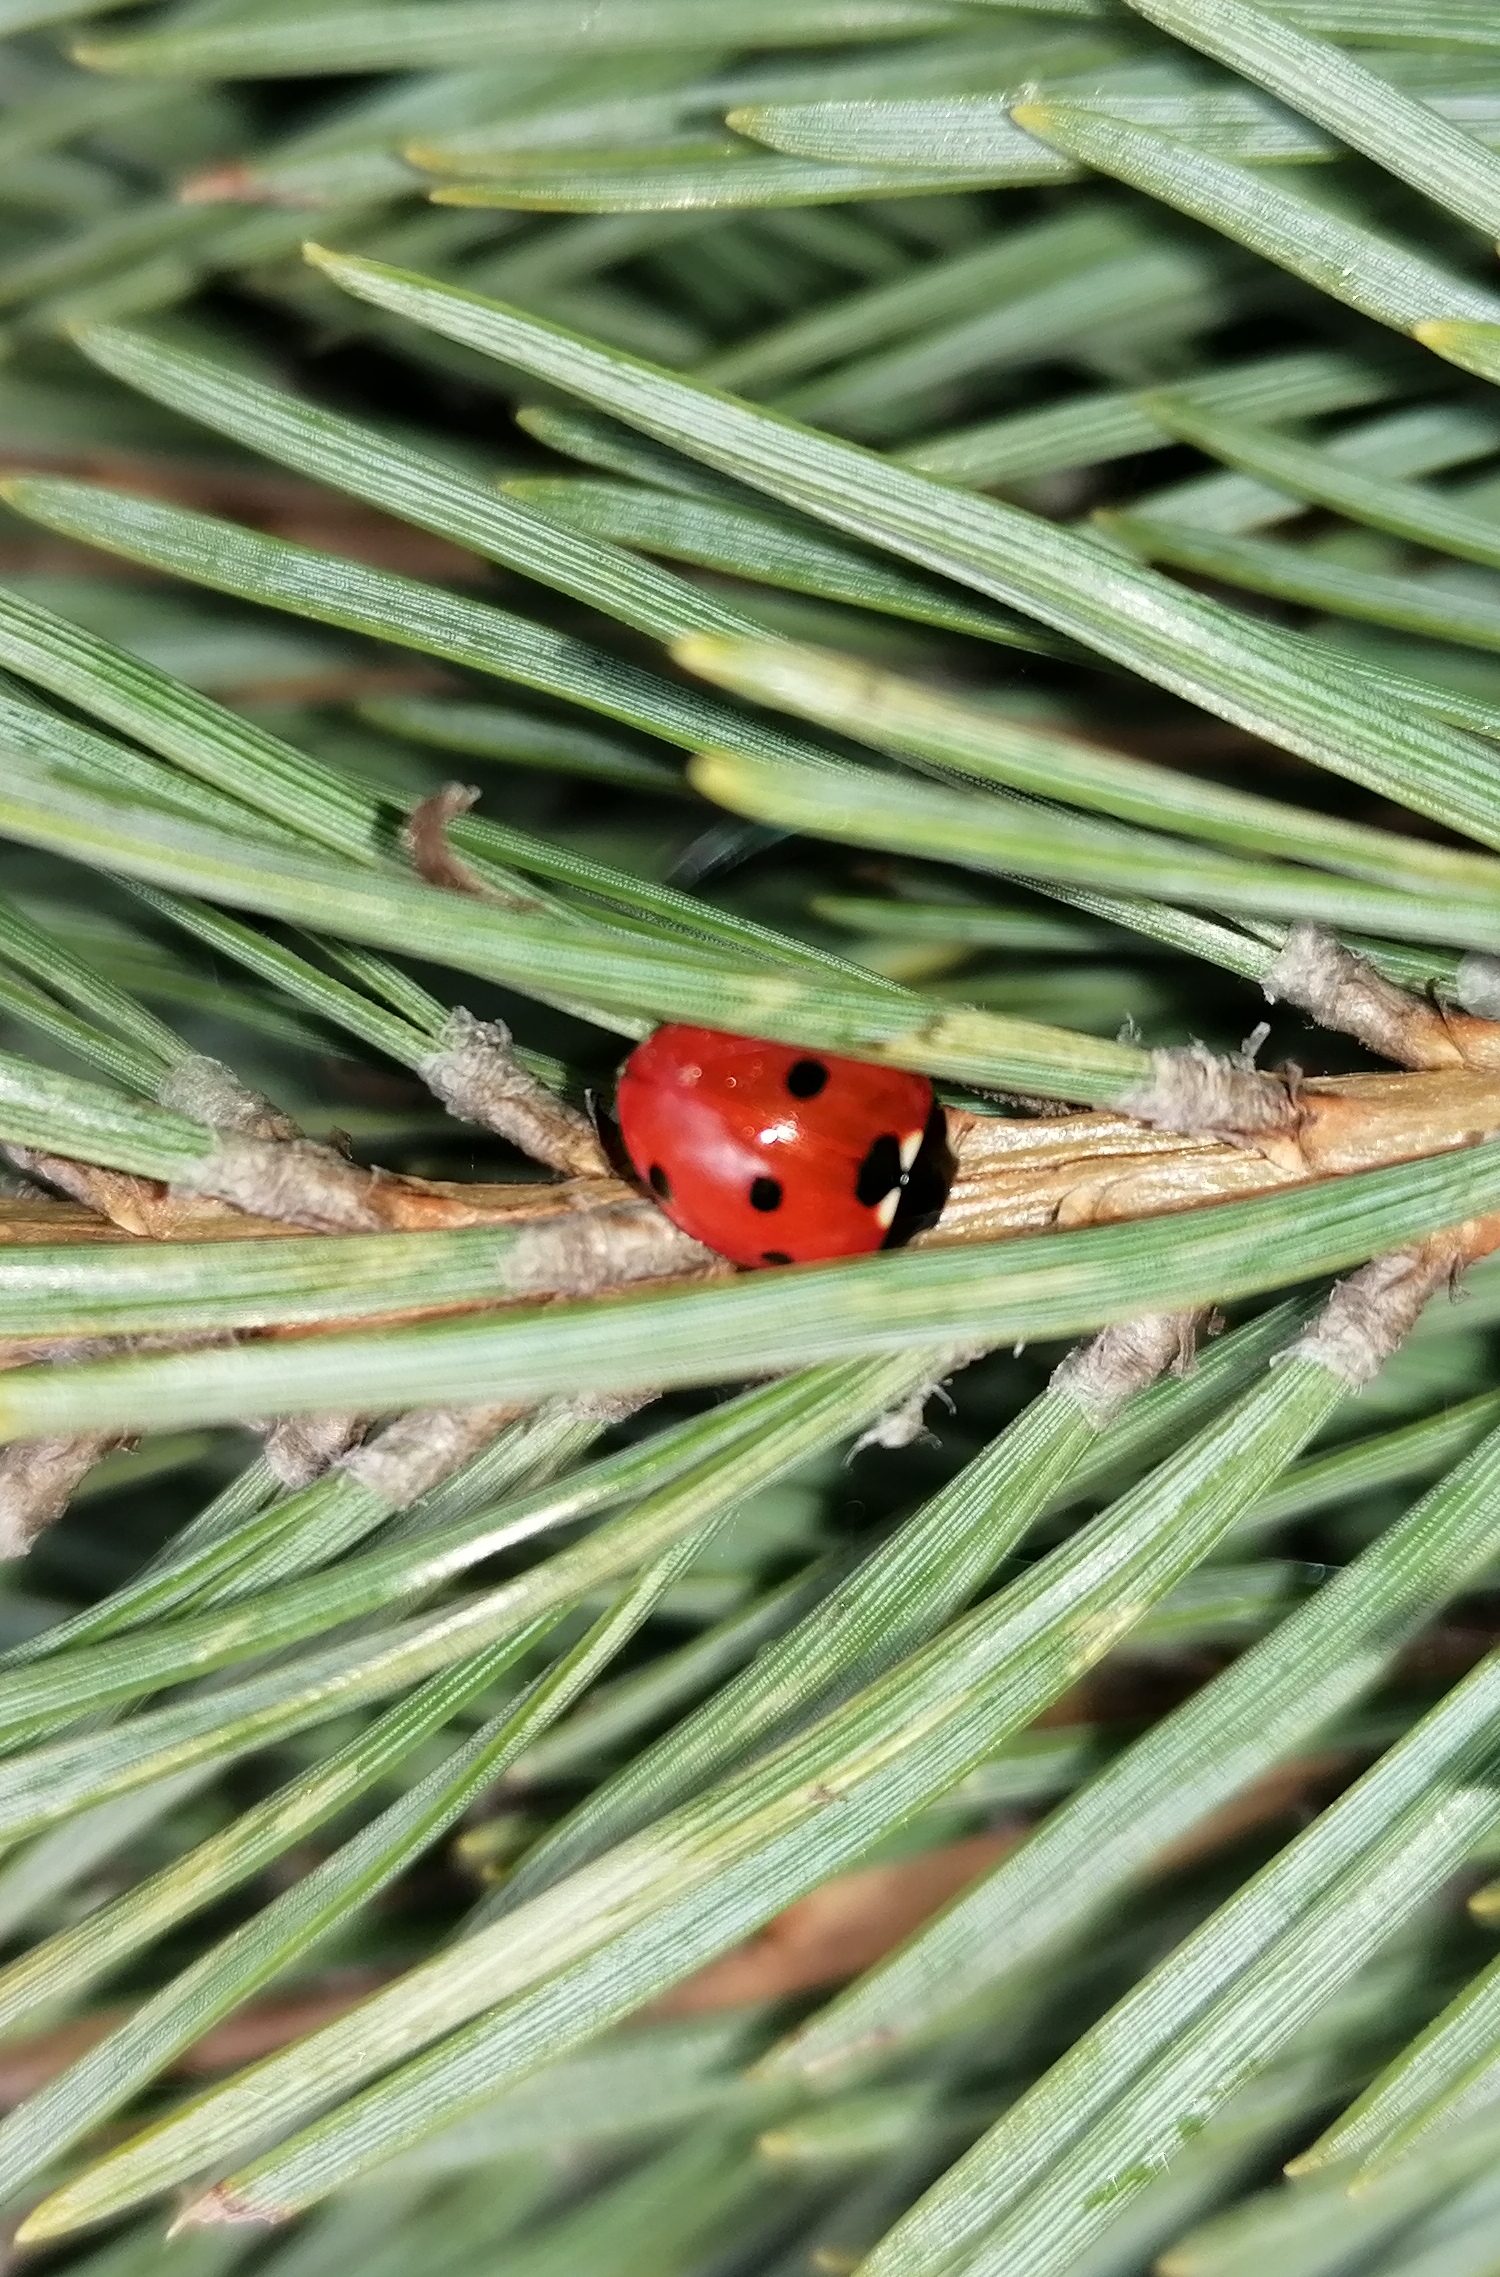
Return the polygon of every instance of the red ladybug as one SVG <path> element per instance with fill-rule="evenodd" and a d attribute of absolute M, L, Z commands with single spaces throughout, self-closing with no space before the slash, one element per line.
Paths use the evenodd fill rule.
<path fill-rule="evenodd" d="M 739 1265 L 788 1264 L 866 1253 L 900 1241 L 934 1218 L 946 1192 L 947 1155 L 945 1121 L 926 1078 L 891 1068 L 698 1027 L 667 1024 L 635 1048 L 621 1073 L 616 1106 L 624 1146 L 637 1173 L 675 1224 Z"/>

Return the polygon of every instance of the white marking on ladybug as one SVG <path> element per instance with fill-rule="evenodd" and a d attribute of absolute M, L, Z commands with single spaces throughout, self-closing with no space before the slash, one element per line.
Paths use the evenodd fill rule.
<path fill-rule="evenodd" d="M 907 1135 L 900 1142 L 899 1155 L 903 1172 L 909 1172 L 920 1150 L 925 1135 L 921 1130 Z"/>
<path fill-rule="evenodd" d="M 900 1189 L 894 1186 L 875 1207 L 874 1212 L 877 1222 L 883 1230 L 888 1230 L 892 1224 L 900 1199 Z"/>

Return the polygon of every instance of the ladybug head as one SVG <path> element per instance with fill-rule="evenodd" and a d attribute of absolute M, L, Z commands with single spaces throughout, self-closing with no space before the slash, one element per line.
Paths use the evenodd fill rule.
<path fill-rule="evenodd" d="M 921 1146 L 902 1187 L 894 1216 L 882 1246 L 885 1250 L 898 1248 L 938 1223 L 958 1168 L 950 1146 L 946 1113 L 935 1101 L 927 1120 Z"/>
<path fill-rule="evenodd" d="M 584 1090 L 584 1107 L 598 1139 L 602 1151 L 611 1169 L 622 1182 L 632 1185 L 639 1183 L 637 1174 L 625 1144 L 619 1121 L 597 1089 L 589 1087 Z"/>

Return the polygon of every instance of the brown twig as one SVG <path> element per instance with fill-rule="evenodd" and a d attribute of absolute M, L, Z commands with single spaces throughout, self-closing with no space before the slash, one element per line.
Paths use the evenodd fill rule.
<path fill-rule="evenodd" d="M 1245 1140 L 1154 1130 L 1123 1114 L 1088 1112 L 1042 1119 L 983 1117 L 952 1109 L 948 1123 L 959 1170 L 939 1226 L 918 1238 L 925 1247 L 1154 1216 L 1451 1151 L 1500 1133 L 1500 1073 L 1466 1070 L 1306 1080 L 1296 1091 L 1296 1127 Z M 612 1176 L 507 1185 L 451 1185 L 365 1169 L 319 1150 L 314 1161 L 318 1192 L 309 1216 L 348 1231 L 437 1231 L 471 1227 L 528 1229 L 497 1281 L 494 1299 L 605 1292 L 644 1279 L 693 1279 L 728 1268 L 668 1224 L 652 1203 Z M 310 1205 L 283 1200 L 289 1150 L 275 1142 L 235 1139 L 213 1158 L 215 1183 L 261 1201 L 269 1214 L 251 1215 L 209 1197 L 14 1148 L 7 1150 L 98 1209 L 118 1232 L 146 1239 L 203 1241 L 284 1235 L 297 1225 L 274 1209 Z M 113 1239 L 115 1234 L 63 1204 L 0 1200 L 0 1243 Z"/>
<path fill-rule="evenodd" d="M 62 1519 L 76 1490 L 96 1462 L 123 1443 L 117 1435 L 80 1435 L 67 1439 L 47 1439 L 13 1446 L 0 1459 L 0 1558 L 16 1558 L 28 1552 L 42 1532 Z M 243 1133 L 251 1143 L 290 1150 L 299 1128 L 266 1097 L 244 1085 L 231 1068 L 209 1055 L 191 1054 L 171 1067 L 157 1088 L 158 1103 L 214 1129 Z M 64 1188 L 76 1172 L 80 1188 L 97 1201 L 107 1195 L 116 1208 L 139 1209 L 159 1192 L 147 1181 L 125 1180 L 119 1173 L 83 1177 L 86 1167 L 12 1148 L 11 1154 L 27 1171 L 50 1173 Z M 95 1357 L 97 1339 L 71 1351 L 54 1349 L 50 1359 Z M 12 1346 L 0 1363 L 19 1364 L 38 1355 L 17 1353 Z M 317 1425 L 300 1424 L 306 1458 Z M 117 1352 L 133 1348 L 132 1342 L 113 1340 L 105 1348 Z M 160 1346 L 166 1339 L 146 1339 Z"/>
<path fill-rule="evenodd" d="M 241 1212 L 206 1198 L 194 1197 L 190 1212 L 180 1211 L 165 1185 L 146 1178 L 7 1142 L 2 1148 L 7 1161 L 94 1214 L 95 1238 L 100 1238 L 98 1220 L 102 1218 L 122 1234 L 142 1239 L 233 1238 L 242 1232 L 266 1234 L 288 1231 L 287 1227 L 246 1219 Z M 51 1238 L 10 1233 L 11 1224 L 24 1225 L 25 1221 L 7 1212 L 5 1238 Z M 194 1231 L 179 1232 L 179 1224 L 190 1214 Z"/>
<path fill-rule="evenodd" d="M 79 1244 L 124 1245 L 131 1238 L 127 1230 L 104 1220 L 92 1209 L 36 1188 L 32 1194 L 8 1193 L 0 1198 L 0 1249 L 12 1246 L 70 1246 Z"/>
<path fill-rule="evenodd" d="M 1467 959 L 1469 994 L 1465 994 L 1465 965 L 1459 968 L 1460 995 L 1467 1008 L 1453 1008 L 1408 992 L 1382 976 L 1369 960 L 1344 946 L 1332 933 L 1314 923 L 1294 924 L 1262 984 L 1268 1000 L 1292 1002 L 1326 1028 L 1353 1036 L 1370 1049 L 1404 1068 L 1426 1070 L 1461 1068 L 1500 1071 L 1500 1019 L 1478 1016 L 1486 1002 L 1478 977 L 1479 959 Z"/>
<path fill-rule="evenodd" d="M 1027 1121 L 949 1112 L 950 1141 L 960 1169 L 938 1228 L 918 1238 L 925 1244 L 998 1238 L 1055 1227 L 1074 1227 L 1151 1216 L 1452 1151 L 1500 1134 L 1500 1071 L 1461 1070 L 1264 1081 L 1278 1084 L 1284 1105 L 1256 1133 L 1152 1128 L 1130 1113 L 1102 1111 Z"/>
<path fill-rule="evenodd" d="M 175 1187 L 11 1145 L 9 1157 L 101 1214 L 107 1227 L 60 1202 L 0 1197 L 0 1243 L 118 1238 L 201 1242 L 281 1235 L 294 1230 L 373 1233 L 509 1227 L 522 1235 L 497 1267 L 493 1296 L 457 1307 L 392 1309 L 390 1323 L 525 1298 L 605 1294 L 649 1279 L 670 1286 L 729 1269 L 669 1223 L 651 1201 L 611 1175 L 585 1174 L 547 1183 L 476 1185 L 430 1181 L 361 1166 L 309 1141 L 221 1133 L 201 1164 Z M 1009 1119 L 950 1110 L 949 1132 L 958 1172 L 940 1223 L 918 1240 L 943 1245 L 1150 1217 L 1447 1152 L 1500 1134 L 1500 1071 L 1466 1066 L 1433 1071 L 1292 1080 L 1231 1068 L 1232 1077 L 1254 1074 L 1259 1132 L 1176 1131 L 1150 1126 L 1134 1115 L 1104 1111 Z M 1242 1095 L 1196 1056 L 1177 1096 L 1190 1087 L 1216 1111 Z M 482 1032 L 477 1054 L 503 1091 L 511 1084 L 507 1042 Z M 263 1334 L 321 1334 L 315 1322 Z M 560 1148 L 573 1143 L 560 1121 L 552 1129 Z"/>
<path fill-rule="evenodd" d="M 243 1084 L 231 1068 L 209 1055 L 193 1054 L 171 1066 L 157 1087 L 157 1103 L 210 1129 L 239 1134 L 275 1145 L 299 1140 L 299 1127 L 267 1098 Z M 54 1187 L 110 1219 L 125 1231 L 155 1238 L 155 1219 L 167 1191 L 156 1181 L 11 1144 L 3 1149 L 8 1159 L 31 1178 Z"/>

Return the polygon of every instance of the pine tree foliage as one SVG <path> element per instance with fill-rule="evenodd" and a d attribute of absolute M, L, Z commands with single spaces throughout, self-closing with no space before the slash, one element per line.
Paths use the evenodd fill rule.
<path fill-rule="evenodd" d="M 359 2277 L 1144 2277 L 1481 2277 L 1500 2268 L 1500 1390 L 1500 7 L 1478 0 L 367 0 L 0 0 L 0 2221 L 49 2270 Z M 938 1086 L 957 1168 L 943 1217 L 906 1247 L 838 1264 L 733 1274 L 617 1174 L 606 1108 L 630 1043 L 675 1018 L 922 1071 Z"/>

